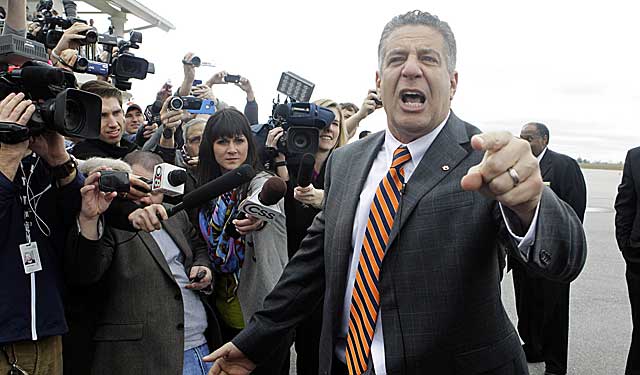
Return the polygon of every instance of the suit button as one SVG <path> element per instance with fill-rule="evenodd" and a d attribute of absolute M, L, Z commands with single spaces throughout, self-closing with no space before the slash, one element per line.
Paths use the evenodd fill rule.
<path fill-rule="evenodd" d="M 547 251 L 542 249 L 539 255 L 539 259 L 542 265 L 546 266 L 550 263 L 551 259 L 551 254 Z"/>
<path fill-rule="evenodd" d="M 178 329 L 176 330 L 182 331 L 184 329 L 184 325 L 183 323 L 179 323 L 180 324 L 177 324 L 176 328 Z"/>
<path fill-rule="evenodd" d="M 174 296 L 175 300 L 179 300 L 177 301 L 181 300 L 181 294 L 179 293 Z"/>

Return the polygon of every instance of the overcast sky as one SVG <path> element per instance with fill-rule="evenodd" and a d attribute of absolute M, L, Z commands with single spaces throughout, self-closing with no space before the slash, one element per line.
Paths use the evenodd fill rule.
<path fill-rule="evenodd" d="M 637 130 L 640 113 L 640 10 L 637 1 L 456 1 L 448 0 L 416 1 L 326 1 L 318 2 L 288 1 L 161 1 L 139 0 L 176 26 L 176 30 L 166 33 L 156 29 L 144 30 L 142 48 L 134 53 L 155 63 L 156 73 L 143 81 L 133 80 L 132 94 L 140 104 L 152 103 L 157 91 L 169 78 L 176 87 L 182 80 L 181 58 L 188 50 L 216 64 L 215 68 L 200 67 L 195 78 L 205 80 L 220 69 L 251 79 L 260 108 L 260 121 L 267 121 L 282 71 L 291 71 L 317 84 L 312 99 L 330 98 L 339 102 L 350 101 L 360 105 L 369 88 L 374 88 L 377 65 L 377 46 L 382 28 L 395 15 L 414 9 L 432 12 L 449 23 L 457 39 L 459 83 L 452 107 L 458 116 L 484 130 L 508 130 L 518 135 L 522 125 L 530 120 L 546 123 L 551 131 L 550 148 L 577 157 L 606 161 L 623 161 L 627 149 L 640 144 Z M 243 91 L 231 85 L 213 87 L 215 95 L 242 110 L 245 104 Z M 385 115 L 379 111 L 362 122 L 360 130 L 381 130 L 386 124 Z M 100 32 L 108 26 L 107 17 L 95 17 Z M 131 16 L 126 28 L 141 27 L 143 22 Z"/>

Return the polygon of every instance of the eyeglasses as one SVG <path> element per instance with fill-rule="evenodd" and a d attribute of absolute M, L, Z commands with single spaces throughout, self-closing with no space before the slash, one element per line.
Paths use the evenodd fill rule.
<path fill-rule="evenodd" d="M 200 143 L 202 138 L 201 136 L 193 136 L 195 137 L 188 138 L 188 142 L 191 143 Z"/>

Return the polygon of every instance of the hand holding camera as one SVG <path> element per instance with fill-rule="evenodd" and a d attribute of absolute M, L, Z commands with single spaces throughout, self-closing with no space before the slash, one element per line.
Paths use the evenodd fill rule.
<path fill-rule="evenodd" d="M 228 74 L 227 72 L 223 70 L 214 74 L 206 83 L 208 87 L 210 87 L 215 84 L 226 84 L 225 78 Z"/>
<path fill-rule="evenodd" d="M 100 167 L 92 171 L 86 179 L 84 185 L 80 191 L 82 198 L 82 206 L 79 215 L 79 220 L 92 221 L 96 221 L 100 215 L 106 211 L 114 198 L 118 195 L 115 190 L 108 191 L 110 189 L 102 190 L 106 187 L 103 181 L 105 177 L 114 172 L 105 167 Z"/>
<path fill-rule="evenodd" d="M 382 108 L 382 102 L 378 95 L 377 90 L 370 89 L 367 96 L 363 102 L 358 114 L 362 119 L 366 117 L 372 113 L 377 109 Z"/>
<path fill-rule="evenodd" d="M 255 96 L 250 82 L 246 77 L 240 77 L 239 81 L 235 84 L 246 93 L 247 97 L 247 101 L 253 101 L 255 100 Z"/>
<path fill-rule="evenodd" d="M 202 84 L 195 86 L 192 91 L 193 95 L 198 98 L 205 99 L 215 100 L 215 95 L 214 95 L 212 90 L 209 86 Z"/>
<path fill-rule="evenodd" d="M 27 130 L 26 126 L 29 120 L 35 111 L 35 107 L 31 100 L 25 99 L 24 93 L 11 93 L 0 102 L 0 122 L 8 123 L 7 125 L 19 131 L 24 128 L 25 137 L 23 141 L 14 144 L 2 143 L 0 150 L 0 156 L 20 160 L 28 153 L 29 139 L 26 134 Z"/>
<path fill-rule="evenodd" d="M 170 106 L 170 102 L 175 97 L 169 97 L 164 101 L 162 106 L 160 119 L 163 126 L 167 129 L 174 129 L 181 124 L 182 120 L 182 110 L 178 109 L 175 109 Z"/>
<path fill-rule="evenodd" d="M 80 45 L 84 44 L 87 38 L 86 34 L 88 30 L 95 30 L 92 26 L 79 22 L 75 22 L 71 27 L 67 29 L 63 32 L 61 37 L 57 44 L 53 50 L 56 55 L 60 56 L 63 51 L 67 49 L 77 49 Z"/>
<path fill-rule="evenodd" d="M 190 52 L 184 56 L 184 57 L 182 61 L 183 62 L 183 66 L 185 81 L 190 81 L 191 83 L 195 77 L 195 70 L 196 66 L 195 65 L 192 61 L 193 58 L 196 57 L 194 53 Z"/>

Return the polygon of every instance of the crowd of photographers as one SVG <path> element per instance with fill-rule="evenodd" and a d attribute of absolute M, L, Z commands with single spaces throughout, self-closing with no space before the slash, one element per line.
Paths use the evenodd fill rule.
<path fill-rule="evenodd" d="M 267 124 L 260 124 L 254 92 L 249 79 L 220 71 L 204 82 L 195 80 L 200 58 L 188 52 L 181 62 L 185 72 L 179 88 L 164 84 L 153 103 L 125 103 L 123 91 L 132 90 L 130 79 L 143 79 L 154 66 L 127 51 L 142 39 L 134 32 L 126 43 L 103 37 L 90 25 L 75 18 L 71 0 L 62 2 L 73 16 L 61 17 L 51 10 L 51 1 L 41 1 L 35 20 L 28 25 L 25 0 L 9 0 L 3 34 L 12 38 L 31 38 L 46 47 L 44 61 L 16 54 L 3 57 L 0 87 L 0 269 L 0 373 L 21 374 L 206 374 L 211 365 L 201 359 L 240 332 L 278 280 L 289 258 L 294 254 L 323 201 L 324 170 L 330 153 L 354 137 L 360 121 L 381 106 L 375 91 L 369 91 L 360 109 L 351 103 L 339 104 L 333 100 L 299 101 L 276 106 Z M 321 306 L 308 306 L 314 313 L 287 342 L 296 345 L 298 374 L 317 374 Z M 242 113 L 214 95 L 215 86 L 232 83 L 247 94 Z M 255 370 L 258 374 L 289 374 L 289 349 L 287 345 L 266 365 Z M 95 78 L 78 85 L 76 77 L 76 73 L 95 73 Z M 102 41 L 102 53 L 95 47 Z"/>

